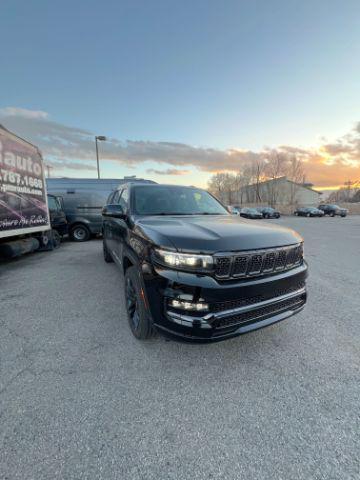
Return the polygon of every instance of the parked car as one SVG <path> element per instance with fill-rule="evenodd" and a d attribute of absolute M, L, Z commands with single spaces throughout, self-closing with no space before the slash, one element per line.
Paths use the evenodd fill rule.
<path fill-rule="evenodd" d="M 54 232 L 54 229 L 61 238 L 68 233 L 68 224 L 65 212 L 62 205 L 62 198 L 54 195 L 49 194 L 47 195 L 48 201 L 48 205 L 50 216 L 51 227 Z"/>
<path fill-rule="evenodd" d="M 300 207 L 295 210 L 294 215 L 298 216 L 313 217 L 322 217 L 324 216 L 324 212 L 323 211 L 318 209 L 319 208 L 311 207 Z"/>
<path fill-rule="evenodd" d="M 262 214 L 263 218 L 269 219 L 272 218 L 280 218 L 280 212 L 271 207 L 267 206 L 263 207 L 257 207 L 256 210 Z"/>
<path fill-rule="evenodd" d="M 102 207 L 106 204 L 106 200 L 111 192 L 117 188 L 119 184 L 128 182 L 127 178 L 121 179 L 80 179 L 58 178 L 51 178 L 47 180 L 47 189 L 49 193 L 61 197 L 63 202 L 63 207 L 68 222 L 70 238 L 74 241 L 80 242 L 89 240 L 93 236 L 101 233 L 102 227 L 102 217 L 101 213 Z M 147 180 L 138 179 L 142 182 Z"/>
<path fill-rule="evenodd" d="M 234 215 L 239 215 L 240 213 L 240 208 L 236 206 L 228 205 L 227 207 L 229 212 Z"/>
<path fill-rule="evenodd" d="M 333 217 L 337 215 L 342 217 L 346 217 L 348 213 L 348 209 L 339 207 L 339 206 L 332 204 L 320 204 L 318 208 L 324 212 L 324 215 L 328 215 L 332 217 Z"/>
<path fill-rule="evenodd" d="M 262 219 L 263 217 L 262 213 L 261 213 L 254 208 L 250 208 L 244 207 L 246 208 L 241 208 L 239 215 L 242 217 L 252 219 Z"/>
<path fill-rule="evenodd" d="M 128 320 L 132 333 L 139 339 L 147 339 L 155 328 L 167 335 L 190 340 L 220 340 L 264 327 L 289 317 L 302 309 L 306 302 L 306 286 L 307 266 L 303 258 L 303 241 L 300 235 L 288 228 L 246 222 L 238 216 L 231 215 L 225 207 L 208 192 L 197 188 L 169 185 L 130 183 L 118 188 L 108 199 L 108 204 L 103 209 L 103 249 L 105 262 L 115 261 L 124 275 L 124 291 Z"/>

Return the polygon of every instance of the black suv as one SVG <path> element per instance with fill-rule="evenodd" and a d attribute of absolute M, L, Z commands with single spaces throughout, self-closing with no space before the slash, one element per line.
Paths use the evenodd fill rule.
<path fill-rule="evenodd" d="M 333 217 L 337 215 L 342 217 L 346 217 L 348 211 L 346 208 L 342 208 L 336 205 L 330 204 L 320 204 L 318 208 L 324 212 L 324 215 L 328 215 L 332 217 Z"/>
<path fill-rule="evenodd" d="M 191 340 L 218 340 L 248 332 L 280 321 L 300 311 L 306 303 L 306 287 L 307 266 L 303 258 L 303 239 L 293 230 L 267 224 L 261 225 L 230 214 L 222 204 L 206 191 L 193 187 L 151 184 L 130 183 L 121 186 L 109 196 L 108 203 L 103 209 L 103 243 L 105 262 L 115 261 L 123 271 L 125 278 L 124 285 L 126 305 L 130 327 L 134 335 L 140 339 L 148 338 L 155 329 L 167 334 Z"/>

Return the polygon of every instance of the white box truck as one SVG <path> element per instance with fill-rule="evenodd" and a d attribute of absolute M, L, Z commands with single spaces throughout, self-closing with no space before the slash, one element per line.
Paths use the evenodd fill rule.
<path fill-rule="evenodd" d="M 9 131 L 0 124 L 0 256 L 12 257 L 44 247 L 51 236 L 50 231 L 51 227 L 47 199 L 44 165 L 40 150 L 35 146 Z"/>

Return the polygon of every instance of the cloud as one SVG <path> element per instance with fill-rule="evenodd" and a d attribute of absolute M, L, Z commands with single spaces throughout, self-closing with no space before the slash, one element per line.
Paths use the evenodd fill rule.
<path fill-rule="evenodd" d="M 190 171 L 188 170 L 181 170 L 173 168 L 168 168 L 170 169 L 163 170 L 151 169 L 147 169 L 146 172 L 150 174 L 163 175 L 175 175 L 173 176 L 180 175 L 184 175 L 190 173 Z"/>
<path fill-rule="evenodd" d="M 122 164 L 128 166 L 135 166 L 148 161 L 153 161 L 168 167 L 194 167 L 207 172 L 215 172 L 220 169 L 227 170 L 238 170 L 242 161 L 249 161 L 259 154 L 241 150 L 222 150 L 203 147 L 197 147 L 175 142 L 159 142 L 139 140 L 130 140 L 123 142 L 116 138 L 108 138 L 107 142 L 102 142 L 99 146 L 102 159 Z M 53 158 L 59 162 L 63 160 L 94 160 L 95 152 L 94 133 L 77 127 L 67 126 L 44 117 L 31 116 L 28 110 L 26 115 L 9 115 L 8 111 L 13 111 L 13 107 L 9 107 L 2 110 L 1 121 L 8 129 L 27 139 L 39 147 L 45 156 Z"/>
<path fill-rule="evenodd" d="M 45 119 L 48 117 L 48 113 L 43 111 L 37 111 L 16 107 L 6 107 L 2 109 L 0 109 L 0 115 L 5 116 L 12 116 L 25 118 L 30 119 Z"/>
<path fill-rule="evenodd" d="M 160 175 L 182 175 L 188 173 L 190 168 L 209 173 L 224 171 L 240 171 L 243 165 L 266 157 L 272 149 L 265 147 L 260 151 L 254 151 L 238 148 L 224 150 L 173 142 L 167 142 L 143 140 L 132 140 L 122 141 L 117 138 L 110 138 L 99 145 L 102 160 L 130 167 L 135 167 L 149 161 L 156 162 L 159 168 L 149 169 L 146 173 Z M 47 163 L 54 167 L 54 174 L 59 174 L 65 169 L 89 171 L 95 170 L 95 152 L 94 133 L 88 130 L 70 126 L 51 120 L 46 112 L 29 110 L 16 107 L 7 107 L 0 110 L 0 121 L 5 127 L 38 146 L 42 151 Z M 307 149 L 285 144 L 280 145 L 275 149 L 286 155 L 295 155 L 303 159 L 308 180 L 319 186 L 338 185 L 350 178 L 356 180 L 360 178 L 360 121 L 352 131 L 332 142 L 324 138 L 320 147 L 312 149 Z"/>
<path fill-rule="evenodd" d="M 87 170 L 90 171 L 96 171 L 97 167 L 94 165 L 81 162 L 81 163 L 77 162 L 64 160 L 62 161 L 46 160 L 46 165 L 47 165 L 53 168 L 57 171 L 65 170 L 65 169 L 81 171 Z"/>

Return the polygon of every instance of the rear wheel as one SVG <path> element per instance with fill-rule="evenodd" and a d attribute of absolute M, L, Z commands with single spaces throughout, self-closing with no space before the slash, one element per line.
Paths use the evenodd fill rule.
<path fill-rule="evenodd" d="M 129 325 L 132 332 L 135 337 L 142 340 L 150 338 L 152 334 L 152 324 L 149 313 L 147 311 L 144 301 L 144 293 L 141 286 L 138 271 L 136 267 L 132 266 L 126 270 L 124 279 L 125 287 L 125 301 Z"/>
<path fill-rule="evenodd" d="M 335 213 L 333 212 L 331 212 L 330 215 L 330 217 L 335 217 Z"/>
<path fill-rule="evenodd" d="M 88 241 L 90 238 L 90 232 L 88 228 L 84 225 L 82 224 L 77 224 L 79 225 L 74 225 L 70 230 L 70 236 L 73 241 L 80 242 Z"/>

